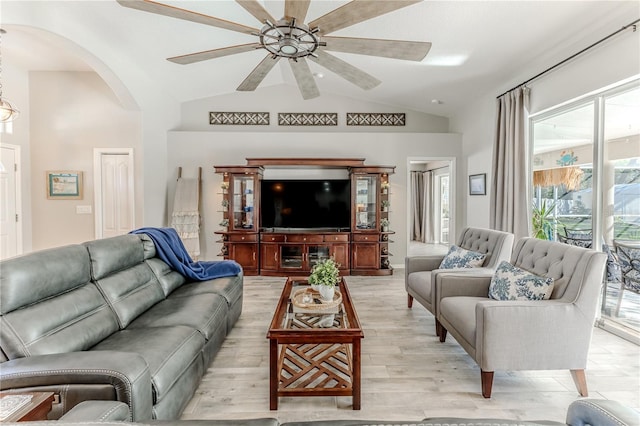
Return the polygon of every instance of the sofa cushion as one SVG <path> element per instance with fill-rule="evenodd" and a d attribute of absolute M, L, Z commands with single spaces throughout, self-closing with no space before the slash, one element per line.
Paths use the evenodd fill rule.
<path fill-rule="evenodd" d="M 210 293 L 218 294 L 227 300 L 228 305 L 231 305 L 241 298 L 243 293 L 243 278 L 242 274 L 236 275 L 238 276 L 219 278 L 214 280 L 210 280 L 198 282 L 190 282 L 186 283 L 173 292 L 170 296 L 174 297 L 191 296 Z"/>
<path fill-rule="evenodd" d="M 118 317 L 120 328 L 124 329 L 137 317 L 155 304 L 164 299 L 165 295 L 155 275 L 148 264 L 144 262 L 143 242 L 136 235 L 123 235 L 121 236 L 93 241 L 85 243 L 91 259 L 93 279 Z"/>
<path fill-rule="evenodd" d="M 186 278 L 181 274 L 174 270 L 166 263 L 162 260 L 158 258 L 152 258 L 145 261 L 156 276 L 166 297 L 186 282 Z"/>
<path fill-rule="evenodd" d="M 184 326 L 171 326 L 166 327 L 129 329 L 118 331 L 91 349 L 98 351 L 113 350 L 118 351 L 133 352 L 142 356 L 148 363 L 152 381 L 154 404 L 161 400 L 173 385 L 190 366 L 194 360 L 200 359 L 200 354 L 205 342 L 204 338 L 201 333 L 192 328 Z"/>
<path fill-rule="evenodd" d="M 432 304 L 431 285 L 431 279 L 432 271 L 420 271 L 409 274 L 407 282 L 409 289 L 411 289 L 413 294 L 417 294 Z"/>
<path fill-rule="evenodd" d="M 545 300 L 550 297 L 553 289 L 554 282 L 553 278 L 542 277 L 531 273 L 515 266 L 505 261 L 500 263 L 493 276 L 489 288 L 489 298 L 497 300 Z"/>
<path fill-rule="evenodd" d="M 34 355 L 50 354 L 86 350 L 118 330 L 117 319 L 104 298 L 91 281 L 89 257 L 86 248 L 79 245 L 72 245 L 28 254 L 3 261 L 0 267 L 0 340 L 3 352 L 11 359 Z"/>
<path fill-rule="evenodd" d="M 453 245 L 452 244 L 447 254 L 442 261 L 438 269 L 470 268 L 482 266 L 486 255 L 481 253 L 469 250 Z"/>
<path fill-rule="evenodd" d="M 197 329 L 208 340 L 216 335 L 216 330 L 221 327 L 226 328 L 226 318 L 228 311 L 226 300 L 221 296 L 214 294 L 205 294 L 197 296 L 169 298 L 158 303 L 141 315 L 129 325 L 127 329 L 163 327 L 177 325 L 182 325 Z"/>

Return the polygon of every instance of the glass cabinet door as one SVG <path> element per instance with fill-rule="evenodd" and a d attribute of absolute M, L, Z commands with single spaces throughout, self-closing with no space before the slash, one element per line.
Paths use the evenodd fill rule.
<path fill-rule="evenodd" d="M 255 181 L 253 176 L 234 176 L 233 183 L 233 202 L 232 200 L 233 213 L 232 220 L 230 224 L 230 229 L 250 231 L 255 230 L 254 209 L 254 201 Z"/>
<path fill-rule="evenodd" d="M 356 193 L 355 198 L 355 225 L 358 230 L 378 230 L 377 221 L 377 183 L 378 179 L 377 175 L 363 175 L 355 177 L 355 189 Z"/>
<path fill-rule="evenodd" d="M 330 258 L 330 250 L 329 246 L 307 246 L 308 256 L 308 267 L 311 269 L 319 262 Z"/>

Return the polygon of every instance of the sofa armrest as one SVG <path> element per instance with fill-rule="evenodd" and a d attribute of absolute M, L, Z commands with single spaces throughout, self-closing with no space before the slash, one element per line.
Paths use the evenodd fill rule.
<path fill-rule="evenodd" d="M 113 351 L 85 351 L 67 353 L 40 355 L 16 359 L 0 364 L 0 390 L 53 386 L 57 385 L 92 384 L 105 384 L 113 386 L 117 400 L 126 403 L 130 408 L 132 421 L 151 419 L 152 415 L 152 396 L 150 372 L 147 363 L 141 356 L 134 353 Z"/>
<path fill-rule="evenodd" d="M 568 425 L 573 426 L 601 425 L 616 426 L 631 426 L 640 424 L 640 413 L 615 401 L 609 400 L 587 399 L 580 399 L 571 403 L 568 409 L 566 421 Z"/>
<path fill-rule="evenodd" d="M 436 318 L 439 314 L 440 301 L 446 297 L 464 296 L 479 297 L 486 297 L 493 274 L 492 270 L 485 268 L 470 268 L 464 271 L 437 270 L 432 273 L 432 299 L 437 309 Z"/>
<path fill-rule="evenodd" d="M 67 422 L 93 422 L 98 421 L 102 422 L 107 421 L 126 421 L 130 419 L 130 414 L 128 405 L 122 402 L 112 401 L 85 401 L 72 408 L 69 412 L 62 416 L 59 420 Z"/>
<path fill-rule="evenodd" d="M 408 276 L 409 273 L 421 271 L 431 271 L 437 269 L 441 263 L 445 256 L 443 255 L 431 255 L 427 256 L 414 256 L 405 258 L 405 272 Z"/>
<path fill-rule="evenodd" d="M 523 370 L 582 369 L 586 367 L 588 349 L 593 329 L 593 323 L 575 304 L 555 300 L 533 301 L 501 301 L 490 299 L 477 301 L 475 308 L 476 326 L 475 359 L 483 371 L 506 370 Z"/>

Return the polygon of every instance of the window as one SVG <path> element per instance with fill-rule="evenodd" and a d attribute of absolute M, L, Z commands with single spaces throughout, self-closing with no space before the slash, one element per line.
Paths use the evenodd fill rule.
<path fill-rule="evenodd" d="M 533 208 L 533 225 L 535 236 L 597 249 L 608 253 L 607 275 L 604 279 L 601 312 L 603 323 L 611 321 L 625 332 L 640 334 L 640 282 L 636 285 L 625 279 L 625 274 L 620 272 L 620 263 L 616 258 L 616 248 L 622 244 L 640 245 L 640 118 L 640 82 L 632 82 L 531 117 Z"/>

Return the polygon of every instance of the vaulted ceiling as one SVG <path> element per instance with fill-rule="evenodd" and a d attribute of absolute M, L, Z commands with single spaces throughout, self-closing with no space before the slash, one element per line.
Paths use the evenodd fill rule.
<path fill-rule="evenodd" d="M 640 16 L 640 3 L 632 1 L 425 1 L 348 27 L 331 34 L 337 36 L 422 41 L 432 42 L 432 49 L 423 61 L 415 62 L 338 52 L 333 54 L 383 81 L 377 88 L 365 91 L 309 60 L 309 65 L 322 95 L 338 94 L 365 101 L 395 106 L 449 117 L 476 98 L 499 88 L 509 89 L 522 75 L 531 76 L 594 42 Z M 252 51 L 186 65 L 169 62 L 165 58 L 201 51 L 254 42 L 254 36 L 123 7 L 114 0 L 56 1 L 3 1 L 0 23 L 9 32 L 2 37 L 2 59 L 25 69 L 82 70 L 90 68 L 71 51 L 20 25 L 34 23 L 75 42 L 108 65 L 125 62 L 180 102 L 233 92 L 265 55 L 264 50 Z M 163 1 L 164 3 L 257 28 L 263 25 L 236 2 L 228 0 L 204 1 Z M 261 88 L 276 85 L 284 90 L 298 92 L 294 77 L 286 61 L 280 61 L 259 86 L 253 96 L 259 96 Z M 339 1 L 311 0 L 307 22 L 349 2 Z M 266 0 L 260 3 L 276 18 L 283 16 L 285 2 Z"/>

